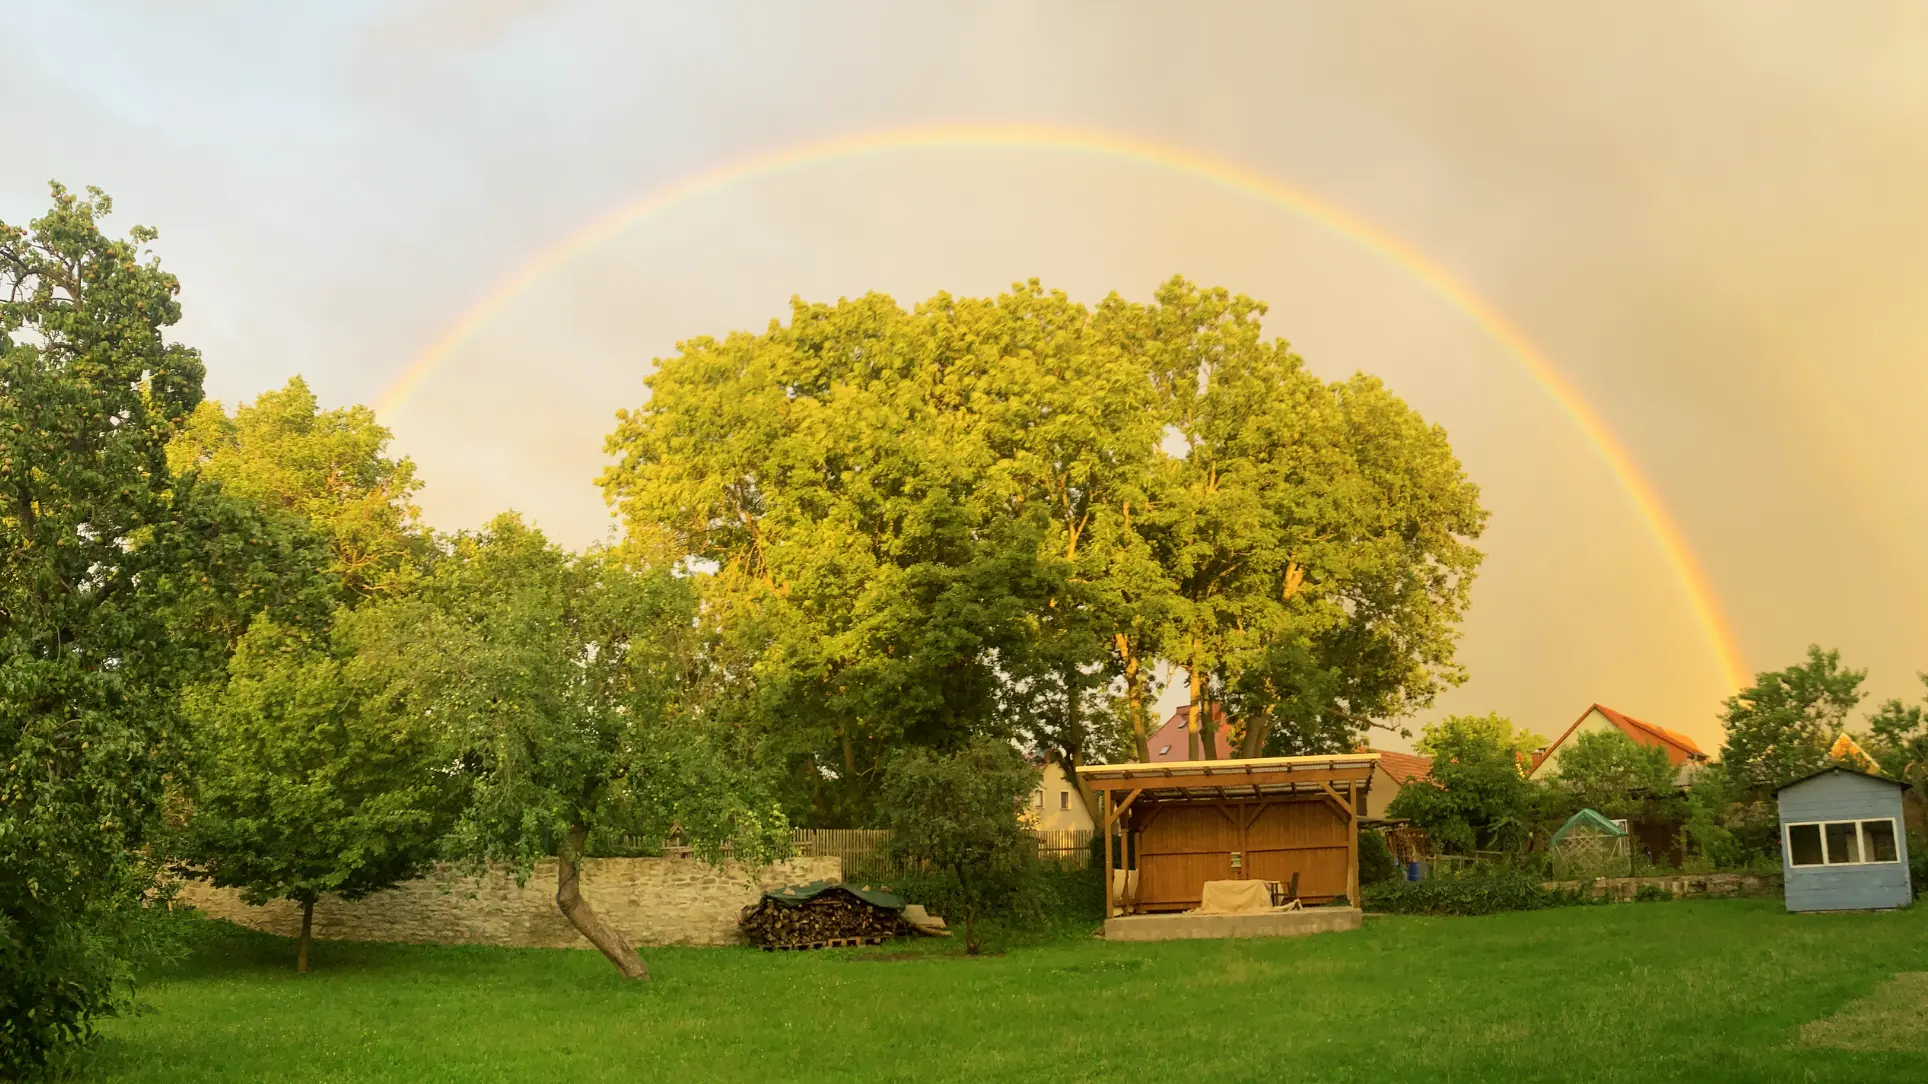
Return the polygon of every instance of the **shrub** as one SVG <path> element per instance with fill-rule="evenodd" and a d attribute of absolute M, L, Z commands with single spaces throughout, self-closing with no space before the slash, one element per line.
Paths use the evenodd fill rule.
<path fill-rule="evenodd" d="M 1633 902 L 1662 902 L 1674 900 L 1674 894 L 1671 890 L 1658 885 L 1647 884 L 1639 887 L 1633 898 Z"/>
<path fill-rule="evenodd" d="M 923 870 L 949 887 L 945 893 L 954 903 L 947 919 L 963 919 L 967 951 L 979 952 L 977 918 L 997 912 L 1042 910 L 1036 899 L 1039 870 L 1034 837 L 1019 825 L 1018 814 L 1040 776 L 1010 744 L 983 737 L 947 755 L 913 747 L 900 752 L 886 764 L 881 796 L 891 837 L 888 857 L 901 868 Z"/>
<path fill-rule="evenodd" d="M 1375 884 L 1363 890 L 1367 910 L 1379 913 L 1433 915 L 1481 915 L 1511 911 L 1526 911 L 1589 902 L 1591 898 L 1582 894 L 1546 890 L 1538 875 L 1523 871 L 1510 871 L 1434 877 L 1415 882 L 1398 881 Z"/>
<path fill-rule="evenodd" d="M 1928 890 L 1928 837 L 1910 832 L 1908 843 L 1911 877 L 1914 896 L 1918 897 Z"/>
<path fill-rule="evenodd" d="M 1401 879 L 1402 871 L 1390 852 L 1383 835 L 1374 831 L 1360 831 L 1359 843 L 1360 880 L 1362 884 L 1374 884 Z"/>

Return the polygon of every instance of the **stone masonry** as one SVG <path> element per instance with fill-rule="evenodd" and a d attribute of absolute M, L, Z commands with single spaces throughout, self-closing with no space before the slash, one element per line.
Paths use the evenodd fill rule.
<path fill-rule="evenodd" d="M 563 917 L 555 904 L 556 863 L 549 860 L 538 864 L 524 886 L 504 872 L 471 879 L 446 869 L 351 903 L 326 896 L 315 906 L 313 934 L 317 939 L 441 943 L 473 943 L 515 947 L 592 948 Z M 763 889 L 824 879 L 840 880 L 839 857 L 798 857 L 750 872 L 734 862 L 718 868 L 693 858 L 587 859 L 582 869 L 581 893 L 594 910 L 635 945 L 723 945 L 741 943 L 737 922 L 742 908 L 755 902 Z M 184 882 L 178 900 L 214 917 L 273 934 L 293 936 L 299 932 L 300 906 L 282 899 L 260 907 L 243 904 L 238 890 L 217 888 L 202 880 Z"/>

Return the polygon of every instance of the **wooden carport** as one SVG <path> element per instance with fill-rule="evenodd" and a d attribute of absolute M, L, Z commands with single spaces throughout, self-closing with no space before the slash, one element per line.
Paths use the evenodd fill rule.
<path fill-rule="evenodd" d="M 1106 913 L 1185 911 L 1198 905 L 1206 881 L 1252 879 L 1290 883 L 1297 874 L 1300 898 L 1311 904 L 1343 898 L 1358 906 L 1358 813 L 1379 756 L 1365 754 L 1082 766 L 1077 769 L 1081 782 L 1099 794 L 1105 855 Z M 1128 899 L 1118 899 L 1113 870 L 1136 868 L 1137 878 Z"/>

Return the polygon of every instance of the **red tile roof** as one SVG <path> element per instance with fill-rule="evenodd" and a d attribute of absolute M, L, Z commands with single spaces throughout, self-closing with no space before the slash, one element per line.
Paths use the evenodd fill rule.
<path fill-rule="evenodd" d="M 1692 739 L 1675 731 L 1642 721 L 1596 703 L 1591 705 L 1565 732 L 1533 760 L 1535 769 L 1555 749 L 1565 742 L 1590 713 L 1597 711 L 1636 745 L 1662 747 L 1666 752 L 1671 764 L 1678 765 L 1689 762 L 1706 762 L 1709 758 Z"/>
<path fill-rule="evenodd" d="M 1429 778 L 1433 758 L 1410 753 L 1381 750 L 1369 750 L 1380 755 L 1380 765 L 1394 781 L 1403 786 L 1416 779 L 1424 779 Z"/>
<path fill-rule="evenodd" d="M 1189 737 L 1186 729 L 1190 708 L 1186 705 L 1177 708 L 1172 716 L 1149 737 L 1150 761 L 1155 762 L 1180 762 L 1190 760 Z M 1219 724 L 1214 734 L 1218 760 L 1230 759 L 1229 729 L 1225 724 L 1225 716 L 1222 708 L 1214 705 L 1213 718 Z"/>

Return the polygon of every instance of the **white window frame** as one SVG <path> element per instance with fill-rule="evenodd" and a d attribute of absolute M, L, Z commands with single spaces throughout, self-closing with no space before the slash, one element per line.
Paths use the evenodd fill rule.
<path fill-rule="evenodd" d="M 1783 851 L 1790 869 L 1819 869 L 1879 865 L 1900 865 L 1903 846 L 1901 833 L 1894 817 L 1873 817 L 1810 822 L 1789 822 L 1783 824 Z M 1791 828 L 1812 825 L 1818 828 L 1822 847 L 1822 863 L 1817 865 L 1796 865 L 1793 861 L 1791 845 Z M 1863 824 L 1886 821 L 1895 830 L 1896 858 L 1892 860 L 1872 861 L 1866 857 L 1869 853 Z M 1827 827 L 1839 824 L 1855 824 L 1857 852 L 1861 859 L 1855 862 L 1834 862 L 1829 860 L 1828 836 Z"/>

